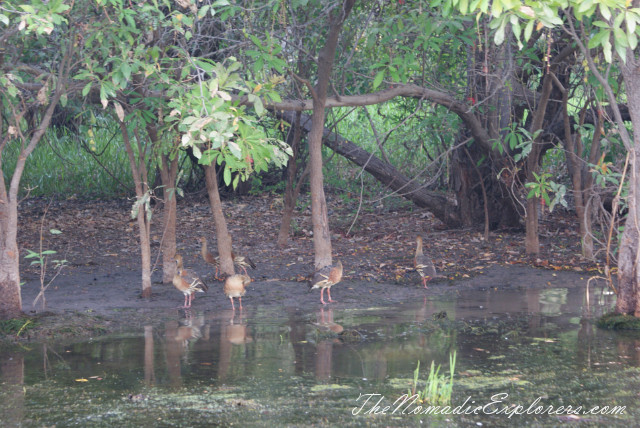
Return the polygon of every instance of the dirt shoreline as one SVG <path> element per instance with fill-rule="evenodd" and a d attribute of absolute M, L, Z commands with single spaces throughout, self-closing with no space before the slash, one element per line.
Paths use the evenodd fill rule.
<path fill-rule="evenodd" d="M 524 255 L 523 231 L 497 231 L 486 242 L 475 230 L 447 230 L 426 211 L 407 207 L 361 214 L 349 236 L 345 234 L 353 220 L 353 208 L 335 198 L 331 200 L 334 260 L 341 260 L 345 267 L 345 279 L 333 289 L 334 309 L 361 308 L 400 304 L 452 292 L 462 292 L 469 287 L 489 289 L 570 286 L 586 285 L 587 278 L 597 274 L 602 267 L 579 257 L 579 241 L 572 218 L 567 215 L 546 216 L 541 223 L 541 254 L 535 260 Z M 75 313 L 98 317 L 107 324 L 105 331 L 114 331 L 119 323 L 126 324 L 136 322 L 135 316 L 154 317 L 175 315 L 176 307 L 182 304 L 183 296 L 170 284 L 161 284 L 161 266 L 154 272 L 151 299 L 141 299 L 140 259 L 135 224 L 129 215 L 130 200 L 90 201 L 67 200 L 53 202 L 49 208 L 43 230 L 43 249 L 52 249 L 58 252 L 55 256 L 68 260 L 68 264 L 46 291 L 47 312 L 59 315 Z M 274 207 L 273 197 L 246 197 L 223 202 L 236 253 L 249 255 L 257 264 L 257 269 L 249 272 L 253 280 L 243 301 L 245 306 L 266 305 L 277 307 L 294 307 L 304 311 L 314 311 L 320 306 L 319 290 L 309 293 L 305 278 L 312 272 L 313 248 L 309 209 L 296 212 L 296 233 L 287 248 L 280 250 L 275 245 L 280 220 L 280 207 Z M 210 292 L 196 296 L 193 310 L 216 311 L 229 309 L 230 303 L 222 292 L 222 283 L 213 279 L 213 270 L 200 258 L 198 236 L 205 236 L 215 245 L 214 228 L 206 200 L 179 201 L 177 241 L 186 266 L 197 271 L 210 284 Z M 35 249 L 40 237 L 41 220 L 48 201 L 30 198 L 21 204 L 19 240 L 21 262 L 23 310 L 28 315 L 35 315 L 32 303 L 40 288 L 39 270 L 24 259 L 25 249 Z M 425 238 L 425 253 L 430 255 L 443 278 L 433 282 L 428 290 L 421 287 L 420 276 L 411 268 L 417 234 Z M 162 233 L 159 229 L 160 213 L 155 213 L 152 231 L 152 261 L 156 260 Z M 50 266 L 45 279 L 45 285 L 54 273 Z M 58 228 L 63 234 L 54 235 L 47 232 Z"/>

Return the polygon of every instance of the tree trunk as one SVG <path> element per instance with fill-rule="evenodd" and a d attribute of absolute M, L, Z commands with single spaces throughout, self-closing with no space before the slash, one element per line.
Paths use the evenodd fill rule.
<path fill-rule="evenodd" d="M 206 184 L 211 208 L 215 225 L 218 251 L 220 258 L 220 267 L 222 274 L 231 275 L 235 274 L 233 261 L 231 256 L 232 244 L 232 240 L 227 228 L 218 187 L 218 182 L 215 167 L 215 162 L 211 162 L 213 164 L 204 166 L 205 170 Z"/>
<path fill-rule="evenodd" d="M 589 202 L 593 193 L 592 183 L 593 179 L 583 162 L 582 156 L 583 148 L 580 134 L 572 135 L 571 126 L 568 110 L 568 91 L 563 90 L 563 108 L 565 135 L 563 142 L 566 151 L 567 167 L 572 183 L 576 213 L 578 219 L 583 258 L 594 260 L 592 230 L 592 209 Z M 597 114 L 594 136 L 590 146 L 590 154 L 588 162 L 592 165 L 596 163 L 601 151 L 600 146 L 602 123 L 602 114 Z M 580 116 L 580 125 L 584 124 L 585 115 L 588 110 L 586 106 Z"/>
<path fill-rule="evenodd" d="M 620 251 L 618 261 L 618 293 L 616 307 L 616 313 L 630 314 L 640 318 L 640 248 L 639 244 L 640 232 L 640 132 L 633 132 L 633 144 L 630 150 L 628 201 L 629 208 L 622 238 L 620 244 Z M 627 63 L 621 66 L 627 92 L 627 99 L 634 130 L 640 129 L 640 70 L 638 62 L 629 49 Z M 618 127 L 625 125 L 619 121 Z"/>
<path fill-rule="evenodd" d="M 151 297 L 151 258 L 150 235 L 150 221 L 147 216 L 146 204 L 140 203 L 148 192 L 147 173 L 145 161 L 145 151 L 137 135 L 136 138 L 138 145 L 138 153 L 137 157 L 133 150 L 127 127 L 123 122 L 119 121 L 124 144 L 129 158 L 132 174 L 134 181 L 138 206 L 137 219 L 140 243 L 142 268 L 142 297 L 147 298 Z"/>
<path fill-rule="evenodd" d="M 161 155 L 161 176 L 163 187 L 163 228 L 162 243 L 163 265 L 163 283 L 171 283 L 173 279 L 176 269 L 176 265 L 174 259 L 176 252 L 176 218 L 177 206 L 176 181 L 178 162 L 178 155 L 177 152 L 172 160 L 165 154 Z"/>
<path fill-rule="evenodd" d="M 525 222 L 526 228 L 525 248 L 527 254 L 537 256 L 540 250 L 539 244 L 538 221 L 538 206 L 540 203 L 540 198 L 536 196 L 532 196 L 531 198 L 527 198 Z M 555 72 L 555 67 L 552 72 L 548 71 L 543 80 L 540 100 L 533 114 L 533 119 L 529 131 L 532 135 L 542 129 L 553 87 L 553 78 L 550 73 Z M 542 151 L 542 144 L 539 136 L 532 141 L 532 147 L 530 152 L 525 161 L 526 169 L 526 180 L 530 183 L 535 181 L 534 173 L 539 172 L 540 162 L 540 158 Z"/>
<path fill-rule="evenodd" d="M 290 233 L 291 226 L 291 222 L 297 199 L 304 177 L 301 176 L 298 182 L 298 185 L 294 185 L 297 173 L 297 164 L 302 133 L 300 127 L 300 121 L 301 113 L 298 112 L 289 132 L 287 141 L 292 149 L 293 155 L 288 159 L 287 168 L 287 178 L 286 187 L 284 193 L 284 199 L 281 223 L 278 236 L 277 244 L 279 248 L 284 248 L 287 244 Z"/>
<path fill-rule="evenodd" d="M 179 156 L 175 146 L 171 146 L 166 153 L 162 152 L 160 155 L 160 166 L 159 170 L 161 179 L 163 195 L 162 214 L 162 229 L 161 248 L 163 259 L 163 283 L 171 283 L 176 271 L 176 266 L 174 258 L 176 253 L 176 212 L 177 208 L 176 181 Z M 147 125 L 147 132 L 154 146 L 159 147 L 160 143 L 157 132 L 156 126 Z"/>
<path fill-rule="evenodd" d="M 349 14 L 356 0 L 344 0 L 342 7 L 335 11 L 329 18 L 330 23 L 326 43 L 319 53 L 318 58 L 318 64 L 317 83 L 314 89 L 313 104 L 313 114 L 311 128 L 309 134 L 310 180 L 313 230 L 314 234 L 315 270 L 318 270 L 332 264 L 332 251 L 326 201 L 323 185 L 322 158 L 322 143 L 324 130 L 325 108 L 329 83 L 339 37 L 344 21 Z"/>
<path fill-rule="evenodd" d="M 489 226 L 491 230 L 501 227 L 520 227 L 520 216 L 510 195 L 510 190 L 505 188 L 508 184 L 499 180 L 494 172 L 501 169 L 491 164 L 492 159 L 486 159 L 481 165 L 477 166 L 477 160 L 482 158 L 483 154 L 478 145 L 474 144 L 469 147 L 460 147 L 454 151 L 451 157 L 451 171 L 450 178 L 451 186 L 456 196 L 457 206 L 441 207 L 440 210 L 447 210 L 450 216 L 456 219 L 458 223 L 451 222 L 447 224 L 456 226 L 463 225 L 469 227 L 477 225 L 485 221 L 483 205 L 488 204 L 486 208 L 489 219 Z M 485 183 L 486 199 L 483 194 L 483 189 L 479 181 L 478 170 L 483 177 Z M 466 155 L 465 150 L 469 150 L 470 156 Z"/>
<path fill-rule="evenodd" d="M 49 104 L 40 123 L 33 133 L 29 142 L 25 145 L 26 138 L 20 132 L 16 139 L 22 139 L 21 148 L 13 174 L 11 178 L 8 192 L 3 174 L 0 175 L 0 319 L 9 319 L 18 317 L 22 315 L 22 305 L 20 285 L 19 260 L 19 252 L 17 244 L 18 212 L 18 192 L 26 161 L 44 135 L 51 122 L 55 108 L 64 92 L 64 85 L 67 79 L 69 62 L 71 57 L 71 45 L 61 65 L 55 90 L 51 96 Z M 20 124 L 25 112 L 23 112 L 14 116 L 14 127 L 20 131 Z M 6 133 L 1 148 L 6 148 L 6 142 L 14 137 Z M 5 126 L 0 126 L 0 130 L 5 130 Z M 0 152 L 0 170 L 2 158 Z M 0 121 L 4 120 L 0 116 Z"/>

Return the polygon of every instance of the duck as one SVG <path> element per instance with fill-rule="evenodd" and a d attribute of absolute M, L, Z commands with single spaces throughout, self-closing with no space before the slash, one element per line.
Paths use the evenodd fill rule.
<path fill-rule="evenodd" d="M 416 270 L 420 274 L 425 290 L 427 287 L 427 282 L 433 278 L 435 278 L 437 275 L 433 261 L 427 256 L 423 252 L 423 241 L 421 236 L 416 237 L 416 250 L 414 258 L 414 266 Z"/>
<path fill-rule="evenodd" d="M 246 293 L 246 286 L 251 282 L 251 278 L 247 275 L 238 274 L 234 274 L 226 279 L 224 285 L 224 292 L 226 296 L 230 298 L 232 306 L 232 310 L 236 311 L 233 299 L 236 296 L 239 300 L 240 304 L 240 308 L 242 311 L 242 303 L 241 299 Z"/>
<path fill-rule="evenodd" d="M 208 250 L 208 246 L 207 241 L 205 237 L 199 237 L 198 239 L 201 243 L 201 254 L 204 261 L 209 264 L 215 267 L 215 278 L 218 279 L 218 273 L 220 265 L 219 256 L 215 256 Z"/>
<path fill-rule="evenodd" d="M 182 256 L 178 254 L 174 259 L 176 263 L 176 271 L 173 278 L 173 284 L 178 290 L 184 294 L 185 298 L 184 304 L 181 308 L 190 308 L 192 303 L 193 295 L 197 292 L 205 292 L 208 290 L 208 286 L 200 278 L 195 272 L 183 268 L 183 261 Z"/>
<path fill-rule="evenodd" d="M 315 272 L 309 284 L 310 291 L 317 288 L 321 288 L 321 302 L 324 306 L 326 303 L 323 298 L 324 289 L 327 289 L 328 297 L 329 302 L 333 303 L 337 301 L 332 300 L 330 293 L 330 290 L 332 286 L 338 283 L 342 280 L 343 272 L 343 266 L 341 261 L 338 261 L 336 265 L 330 265 L 322 268 Z"/>
<path fill-rule="evenodd" d="M 203 259 L 209 264 L 210 264 L 216 268 L 215 276 L 218 280 L 218 274 L 220 266 L 220 259 L 219 255 L 214 255 L 208 251 L 207 245 L 207 241 L 205 237 L 201 237 L 197 239 L 201 242 L 201 254 Z M 257 269 L 255 264 L 248 256 L 236 255 L 232 250 L 231 254 L 232 260 L 235 265 L 243 269 L 244 273 L 248 276 L 248 273 L 246 267 L 250 267 L 253 269 Z"/>

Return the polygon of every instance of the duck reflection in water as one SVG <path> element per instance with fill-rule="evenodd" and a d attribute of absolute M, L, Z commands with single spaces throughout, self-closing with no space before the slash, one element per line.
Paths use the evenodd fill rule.
<path fill-rule="evenodd" d="M 247 326 L 244 322 L 244 315 L 242 312 L 237 317 L 235 310 L 227 310 L 222 312 L 221 317 L 224 320 L 220 330 L 220 345 L 219 350 L 220 354 L 218 368 L 218 376 L 220 380 L 226 379 L 232 366 L 234 358 L 240 357 L 244 358 L 243 353 L 246 353 L 246 346 L 244 350 L 240 346 L 253 342 L 253 339 L 249 333 Z"/>

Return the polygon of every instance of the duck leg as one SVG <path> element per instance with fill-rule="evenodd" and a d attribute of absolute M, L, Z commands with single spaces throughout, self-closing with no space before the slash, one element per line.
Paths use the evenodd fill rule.
<path fill-rule="evenodd" d="M 328 287 L 327 289 L 329 301 L 329 302 L 333 303 L 338 301 L 332 300 L 330 293 L 330 289 L 332 288 Z"/>

